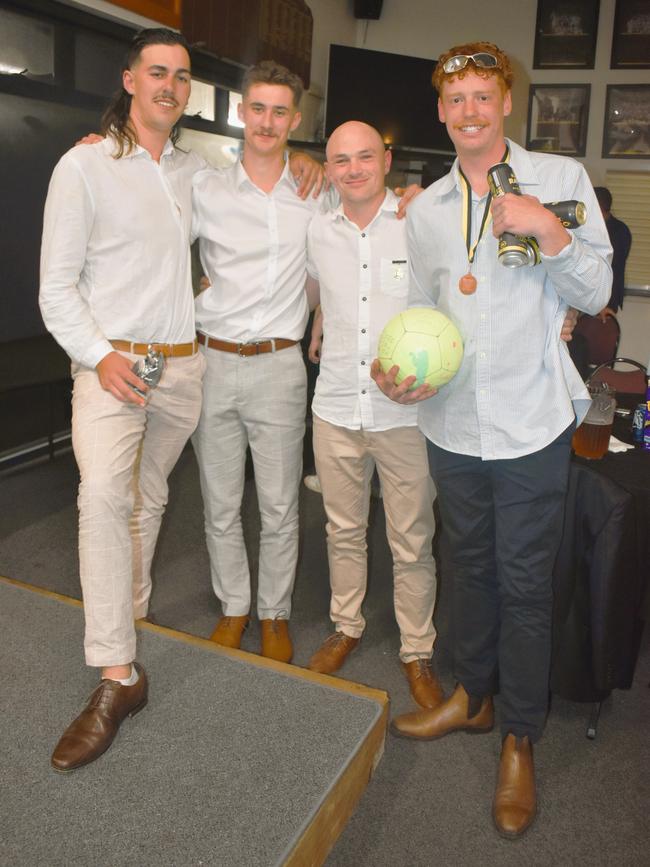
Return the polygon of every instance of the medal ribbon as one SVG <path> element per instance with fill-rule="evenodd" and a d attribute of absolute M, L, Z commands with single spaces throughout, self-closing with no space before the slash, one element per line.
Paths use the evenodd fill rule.
<path fill-rule="evenodd" d="M 469 263 L 472 264 L 475 256 L 476 250 L 486 228 L 489 224 L 491 217 L 490 204 L 491 206 L 492 192 L 488 192 L 485 206 L 477 238 L 474 244 L 471 244 L 472 228 L 472 213 L 471 202 L 472 194 L 471 187 L 459 164 L 459 171 L 462 182 L 461 186 L 463 199 L 462 206 L 462 223 Z M 509 148 L 506 144 L 506 149 L 502 158 L 501 162 L 509 162 Z"/>

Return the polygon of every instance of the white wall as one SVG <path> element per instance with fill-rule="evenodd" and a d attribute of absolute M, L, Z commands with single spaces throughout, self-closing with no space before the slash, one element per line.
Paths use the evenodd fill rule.
<path fill-rule="evenodd" d="M 314 38 L 312 52 L 312 86 L 324 90 L 327 76 L 327 53 L 330 42 L 435 59 L 451 45 L 479 39 L 496 42 L 511 57 L 516 77 L 513 92 L 513 113 L 506 126 L 507 135 L 525 145 L 529 84 L 591 83 L 591 93 L 586 156 L 582 159 L 594 184 L 603 184 L 606 170 L 650 170 L 650 160 L 603 160 L 601 156 L 606 84 L 650 84 L 650 70 L 613 70 L 609 69 L 615 0 L 600 0 L 599 24 L 595 70 L 532 70 L 537 0 L 492 0 L 488 3 L 471 0 L 384 0 L 380 21 L 356 22 L 352 12 L 352 0 L 306 0 L 314 16 Z"/>

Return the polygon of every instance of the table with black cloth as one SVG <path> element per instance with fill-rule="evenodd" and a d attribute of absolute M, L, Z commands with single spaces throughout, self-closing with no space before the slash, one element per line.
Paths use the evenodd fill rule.
<path fill-rule="evenodd" d="M 616 454 L 608 453 L 602 460 L 587 460 L 574 456 L 571 466 L 563 535 L 554 573 L 553 651 L 551 673 L 551 691 L 572 701 L 601 702 L 615 688 L 625 689 L 631 686 L 645 619 L 650 615 L 650 453 L 638 445 L 632 450 Z M 614 435 L 622 441 L 631 441 L 631 416 L 615 420 Z M 635 398 L 626 405 L 637 403 Z"/>

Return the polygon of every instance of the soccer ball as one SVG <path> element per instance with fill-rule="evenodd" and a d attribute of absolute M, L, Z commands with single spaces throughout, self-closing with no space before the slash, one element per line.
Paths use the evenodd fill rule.
<path fill-rule="evenodd" d="M 393 365 L 398 365 L 400 369 L 394 380 L 398 385 L 406 376 L 415 375 L 416 380 L 409 390 L 414 389 L 426 383 L 432 387 L 437 388 L 451 380 L 459 369 L 463 356 L 463 342 L 457 328 L 444 314 L 434 308 L 409 308 L 394 316 L 386 325 L 380 337 L 378 348 L 378 358 L 384 372 L 388 372 Z"/>

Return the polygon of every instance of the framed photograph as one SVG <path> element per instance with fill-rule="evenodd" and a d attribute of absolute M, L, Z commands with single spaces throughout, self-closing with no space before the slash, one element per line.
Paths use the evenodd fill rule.
<path fill-rule="evenodd" d="M 599 7 L 599 0 L 538 0 L 534 53 L 533 69 L 594 69 Z"/>
<path fill-rule="evenodd" d="M 629 158 L 646 159 L 650 158 L 650 83 L 639 85 L 607 85 L 602 158 Z"/>
<path fill-rule="evenodd" d="M 650 0 L 617 0 L 615 13 L 611 60 L 611 68 L 644 69 L 650 68 Z"/>
<path fill-rule="evenodd" d="M 530 85 L 526 148 L 533 151 L 547 152 L 572 156 L 585 156 L 590 92 L 590 84 L 559 84 L 555 85 Z"/>

